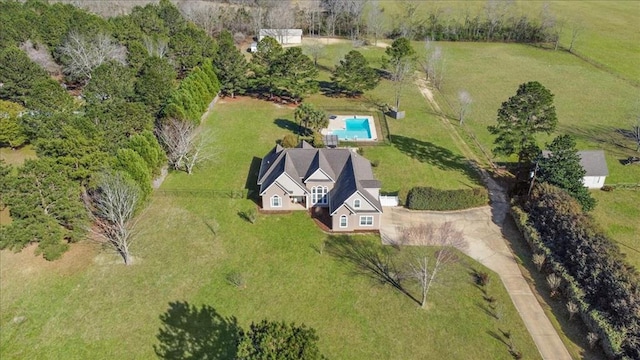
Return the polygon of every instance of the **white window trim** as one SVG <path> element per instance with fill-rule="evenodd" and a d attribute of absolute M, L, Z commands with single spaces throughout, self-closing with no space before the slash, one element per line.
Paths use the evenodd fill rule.
<path fill-rule="evenodd" d="M 342 228 L 347 228 L 348 226 L 348 217 L 346 215 L 342 215 L 340 216 L 340 220 L 339 227 Z M 342 221 L 344 219 L 345 221 L 344 226 L 342 222 Z"/>
<path fill-rule="evenodd" d="M 360 226 L 367 226 L 365 227 L 373 226 L 374 224 L 374 217 L 370 215 L 364 215 L 359 217 L 359 222 Z M 364 223 L 363 224 L 363 220 L 367 219 L 368 218 L 372 219 L 370 224 Z"/>
<path fill-rule="evenodd" d="M 327 205 L 328 203 L 328 187 L 326 186 L 315 186 L 311 188 L 312 192 L 312 204 L 323 205 Z"/>
<path fill-rule="evenodd" d="M 354 209 L 360 209 L 361 207 L 361 200 L 359 199 L 355 199 L 354 202 Z"/>
<path fill-rule="evenodd" d="M 281 208 L 282 206 L 282 199 L 281 197 L 277 195 L 273 195 L 270 200 L 271 206 L 271 207 L 276 208 Z M 274 200 L 277 200 L 278 204 L 279 205 L 275 205 L 274 203 Z"/>

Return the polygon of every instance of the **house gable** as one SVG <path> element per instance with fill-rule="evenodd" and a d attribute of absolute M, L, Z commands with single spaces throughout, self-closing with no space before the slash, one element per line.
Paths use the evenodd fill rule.
<path fill-rule="evenodd" d="M 279 187 L 285 191 L 290 195 L 302 196 L 310 192 L 298 182 L 292 179 L 290 175 L 286 173 L 282 173 L 279 177 L 274 180 L 271 184 L 261 191 L 260 196 L 264 195 L 271 187 L 275 185 Z"/>

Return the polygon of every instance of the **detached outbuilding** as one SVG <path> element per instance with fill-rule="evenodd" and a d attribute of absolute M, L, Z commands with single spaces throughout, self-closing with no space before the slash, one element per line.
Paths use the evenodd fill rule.
<path fill-rule="evenodd" d="M 604 150 L 584 150 L 578 152 L 580 159 L 580 163 L 586 172 L 583 181 L 584 186 L 590 188 L 601 188 L 604 186 L 606 177 L 609 175 L 608 168 L 606 162 Z"/>
<path fill-rule="evenodd" d="M 258 40 L 262 40 L 263 38 L 268 36 L 273 38 L 282 45 L 295 44 L 302 44 L 302 29 L 260 29 Z"/>

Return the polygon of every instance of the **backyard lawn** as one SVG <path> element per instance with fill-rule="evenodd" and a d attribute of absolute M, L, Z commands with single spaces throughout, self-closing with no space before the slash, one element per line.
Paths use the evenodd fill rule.
<path fill-rule="evenodd" d="M 540 358 L 498 277 L 494 273 L 486 293 L 496 298 L 497 317 L 489 309 L 481 291 L 472 281 L 471 270 L 486 271 L 483 267 L 461 254 L 459 262 L 446 269 L 431 292 L 428 310 L 422 310 L 408 297 L 358 271 L 356 265 L 330 251 L 337 239 L 329 240 L 304 212 L 280 215 L 260 215 L 256 224 L 250 225 L 237 214 L 256 206 L 251 200 L 172 194 L 174 189 L 242 189 L 247 185 L 250 166 L 254 158 L 263 156 L 291 127 L 292 109 L 258 100 L 239 98 L 220 101 L 204 126 L 215 131 L 217 160 L 200 168 L 191 176 L 172 172 L 139 219 L 133 251 L 136 261 L 132 267 L 121 266 L 119 258 L 89 243 L 78 244 L 58 262 L 48 263 L 26 251 L 19 254 L 0 252 L 2 282 L 0 354 L 2 358 L 51 358 L 82 359 L 90 357 L 145 359 L 153 357 L 158 329 L 165 325 L 160 319 L 162 314 L 189 320 L 196 316 L 193 312 L 166 314 L 171 302 L 187 302 L 199 309 L 204 305 L 210 306 L 224 318 L 235 317 L 242 328 L 264 318 L 304 323 L 318 330 L 321 351 L 331 358 L 365 359 L 378 358 L 462 358 L 471 352 L 480 358 L 511 359 L 502 331 L 510 331 L 515 347 L 530 359 Z M 358 236 L 356 244 L 380 248 L 378 237 Z M 245 283 L 240 287 L 228 283 L 231 275 Z M 461 181 L 471 181 L 461 173 L 452 172 Z M 428 162 L 417 161 L 413 166 L 432 167 Z M 199 329 L 189 329 L 197 339 Z"/>

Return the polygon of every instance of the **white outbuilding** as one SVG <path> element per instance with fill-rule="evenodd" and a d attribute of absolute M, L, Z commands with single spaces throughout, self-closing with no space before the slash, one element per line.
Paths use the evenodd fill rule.
<path fill-rule="evenodd" d="M 258 40 L 262 40 L 263 38 L 268 36 L 273 38 L 282 45 L 295 44 L 302 44 L 302 29 L 260 29 Z"/>
<path fill-rule="evenodd" d="M 609 174 L 604 151 L 602 150 L 584 150 L 578 152 L 581 158 L 580 163 L 586 172 L 583 181 L 584 186 L 590 188 L 598 189 L 603 187 L 606 178 Z"/>

